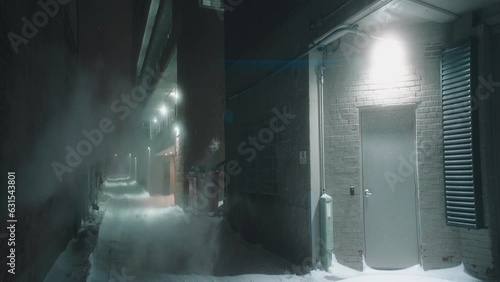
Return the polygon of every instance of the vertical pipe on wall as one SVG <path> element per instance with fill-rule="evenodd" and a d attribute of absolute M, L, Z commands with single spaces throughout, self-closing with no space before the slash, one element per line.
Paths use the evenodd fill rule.
<path fill-rule="evenodd" d="M 324 151 L 325 153 L 324 146 L 324 113 L 323 96 L 324 74 L 324 70 L 325 68 L 322 59 L 321 65 L 318 66 L 318 104 L 319 110 L 318 108 L 319 116 L 319 143 L 320 155 L 319 153 L 320 161 L 320 181 L 321 193 L 324 194 L 326 190 L 325 183 L 325 162 Z"/>
<path fill-rule="evenodd" d="M 323 267 L 327 272 L 331 266 L 333 247 L 333 232 L 332 209 L 332 198 L 326 194 L 326 184 L 325 161 L 325 145 L 324 122 L 324 72 L 325 68 L 324 63 L 324 54 L 322 51 L 322 56 L 321 63 L 318 67 L 318 125 L 319 139 L 320 181 L 320 188 L 322 196 L 320 198 L 320 260 Z"/>

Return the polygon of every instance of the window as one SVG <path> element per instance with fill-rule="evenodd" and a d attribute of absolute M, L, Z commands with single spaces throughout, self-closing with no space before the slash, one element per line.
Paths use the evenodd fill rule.
<path fill-rule="evenodd" d="M 476 71 L 475 56 L 476 52 L 475 41 L 470 41 L 448 49 L 443 52 L 441 64 L 442 104 L 445 192 L 446 216 L 447 225 L 478 229 L 482 227 L 482 199 L 480 181 L 480 168 L 478 140 L 478 112 L 473 103 L 477 76 Z"/>
<path fill-rule="evenodd" d="M 222 8 L 224 8 L 222 0 L 199 0 L 199 3 L 200 7 L 213 9 L 223 11 L 224 9 Z"/>

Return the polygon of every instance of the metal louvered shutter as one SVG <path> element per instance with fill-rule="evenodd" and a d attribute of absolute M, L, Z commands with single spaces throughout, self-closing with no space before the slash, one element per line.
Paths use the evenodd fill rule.
<path fill-rule="evenodd" d="M 478 229 L 482 227 L 482 210 L 480 186 L 480 174 L 477 128 L 477 111 L 473 109 L 472 97 L 474 93 L 476 76 L 475 53 L 475 43 L 471 40 L 464 44 L 443 51 L 441 66 L 442 100 L 443 134 L 445 193 L 446 217 L 447 225 Z"/>

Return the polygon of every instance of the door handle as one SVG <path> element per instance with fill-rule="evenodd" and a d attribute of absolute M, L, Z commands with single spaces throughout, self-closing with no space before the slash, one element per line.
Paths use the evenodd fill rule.
<path fill-rule="evenodd" d="M 364 192 L 365 197 L 367 198 L 371 196 L 372 196 L 372 194 L 369 189 L 365 189 Z"/>

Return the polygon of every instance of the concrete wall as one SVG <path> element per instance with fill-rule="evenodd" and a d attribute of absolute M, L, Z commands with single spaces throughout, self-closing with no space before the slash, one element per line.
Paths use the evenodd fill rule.
<path fill-rule="evenodd" d="M 227 184 L 227 217 L 232 226 L 248 241 L 258 243 L 273 252 L 301 267 L 297 271 L 303 271 L 312 264 L 312 242 L 310 228 L 310 208 L 309 115 L 309 70 L 307 56 L 258 86 L 236 98 L 226 102 L 226 111 L 232 118 L 226 121 L 226 161 L 237 163 L 239 169 L 231 170 L 226 166 Z M 305 35 L 308 31 L 307 16 L 312 7 L 302 7 L 304 13 L 294 13 L 286 23 L 267 33 L 248 54 L 242 55 L 239 61 L 234 61 L 226 66 L 226 74 L 227 98 L 244 89 L 248 89 L 267 74 L 280 67 L 283 62 L 306 48 L 308 43 Z M 257 137 L 270 128 L 270 122 L 275 115 L 272 109 L 282 112 L 285 106 L 287 112 L 295 116 L 285 127 L 284 131 L 274 134 L 272 141 L 267 144 L 261 141 L 256 141 L 264 146 L 255 151 L 254 158 L 246 152 L 251 146 L 248 138 Z M 299 164 L 299 151 L 307 151 L 308 159 L 306 164 Z M 232 30 L 241 32 L 250 27 L 241 24 L 240 28 L 232 26 Z M 245 13 L 244 6 L 236 7 L 235 13 Z M 233 25 L 229 16 L 226 25 Z"/>
<path fill-rule="evenodd" d="M 492 246 L 489 223 L 494 218 L 485 205 L 485 217 L 488 228 L 479 230 L 470 230 L 446 226 L 443 188 L 444 184 L 443 173 L 441 97 L 440 80 L 440 50 L 452 43 L 453 29 L 451 25 L 421 24 L 398 28 L 387 27 L 387 31 L 396 32 L 407 44 L 410 59 L 401 73 L 402 77 L 396 81 L 385 83 L 377 81 L 377 76 L 369 69 L 371 44 L 360 46 L 355 36 L 345 37 L 340 41 L 339 50 L 326 56 L 325 91 L 325 115 L 327 174 L 328 192 L 334 197 L 334 252 L 340 262 L 356 269 L 361 269 L 364 237 L 363 210 L 361 179 L 359 108 L 385 105 L 416 104 L 416 116 L 418 193 L 420 252 L 421 263 L 425 269 L 431 269 L 455 266 L 463 261 L 467 269 L 483 278 L 491 277 L 493 262 L 491 250 Z M 480 131 L 487 130 L 488 123 L 485 117 L 481 122 Z M 352 184 L 355 188 L 356 197 L 349 196 L 349 188 Z M 483 199 L 488 200 L 488 186 L 483 186 L 484 192 Z M 491 144 L 482 143 L 485 151 L 492 149 Z M 491 175 L 483 171 L 483 181 Z M 483 158 L 487 152 L 482 152 Z"/>
<path fill-rule="evenodd" d="M 310 116 L 317 113 L 317 100 L 310 104 L 310 91 L 315 91 L 315 68 L 310 68 L 308 55 L 303 57 L 275 75 L 270 74 L 308 50 L 311 42 L 341 24 L 345 20 L 377 1 L 351 1 L 345 5 L 342 13 L 337 13 L 335 17 L 327 16 L 347 1 L 297 1 L 295 8 L 279 9 L 279 5 L 261 1 L 260 4 L 270 10 L 275 9 L 274 16 L 278 22 L 273 23 L 274 29 L 265 31 L 260 34 L 249 33 L 255 45 L 243 52 L 229 50 L 230 58 L 226 65 L 226 98 L 239 97 L 226 101 L 226 108 L 230 119 L 226 120 L 226 160 L 238 162 L 240 170 L 226 168 L 226 173 L 231 177 L 227 187 L 227 212 L 229 221 L 241 234 L 245 239 L 262 244 L 266 248 L 298 265 L 297 272 L 305 271 L 315 264 L 319 242 L 315 236 L 319 229 L 318 224 L 317 200 L 319 196 L 319 189 L 317 176 L 317 163 L 310 165 L 311 155 L 313 160 L 318 161 L 317 138 L 310 138 L 310 134 L 318 132 L 317 123 L 311 122 Z M 273 108 L 282 111 L 284 106 L 288 106 L 289 112 L 296 116 L 286 128 L 291 131 L 289 137 L 281 133 L 276 135 L 274 140 L 261 151 L 257 151 L 254 159 L 244 152 L 238 152 L 238 147 L 244 142 L 250 143 L 248 137 L 256 137 L 262 129 L 267 128 L 273 116 Z M 253 26 L 231 19 L 249 12 L 244 3 L 232 10 L 226 18 L 226 48 L 232 47 L 231 40 L 238 38 Z M 302 165 L 299 162 L 299 151 L 307 151 L 307 163 Z M 259 172 L 272 179 L 266 184 L 252 179 L 258 179 Z M 274 161 L 258 160 L 268 158 L 271 153 Z M 271 147 L 272 153 L 267 152 L 267 147 Z"/>
<path fill-rule="evenodd" d="M 252 242 L 256 242 L 297 264 L 302 264 L 305 259 L 310 259 L 309 187 L 310 181 L 309 161 L 305 164 L 299 164 L 299 151 L 309 151 L 309 106 L 308 99 L 309 75 L 307 65 L 294 65 L 250 93 L 228 102 L 226 108 L 233 114 L 234 120 L 226 125 L 226 160 L 237 162 L 239 169 L 234 173 L 226 167 L 226 173 L 230 178 L 227 184 L 228 218 L 233 227 L 241 232 L 242 237 Z M 269 131 L 276 111 L 294 116 L 285 124 L 278 119 L 277 125 L 284 128 L 280 131 Z M 249 138 L 256 137 L 259 144 L 255 147 L 253 156 Z"/>
<path fill-rule="evenodd" d="M 478 41 L 478 82 L 474 95 L 478 113 L 480 126 L 479 134 L 481 151 L 481 171 L 482 175 L 481 184 L 483 197 L 485 228 L 478 230 L 460 229 L 463 260 L 467 270 L 480 277 L 493 279 L 499 275 L 493 264 L 498 258 L 498 214 L 495 207 L 498 203 L 498 183 L 495 179 L 498 170 L 494 163 L 498 161 L 498 155 L 494 155 L 498 143 L 494 141 L 498 136 L 498 131 L 492 130 L 498 121 L 494 114 L 498 103 L 493 97 L 498 88 L 497 80 L 493 79 L 500 67 L 494 60 L 498 34 L 484 22 L 488 14 L 500 11 L 500 6 L 496 5 L 477 13 L 464 15 L 453 25 L 453 40 L 458 41 L 468 37 L 475 37 Z"/>

